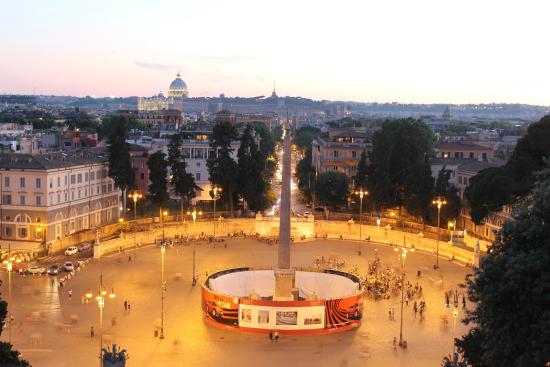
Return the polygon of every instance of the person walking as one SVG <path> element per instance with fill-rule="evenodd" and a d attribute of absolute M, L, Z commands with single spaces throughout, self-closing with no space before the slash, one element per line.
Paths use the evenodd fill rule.
<path fill-rule="evenodd" d="M 131 309 L 131 306 L 129 302 L 128 301 L 127 307 L 128 305 L 128 311 L 132 310 Z"/>
<path fill-rule="evenodd" d="M 128 301 L 126 300 L 124 302 L 124 306 L 126 312 L 128 309 Z"/>
<path fill-rule="evenodd" d="M 275 341 L 277 342 L 279 338 L 279 336 L 278 331 L 275 331 L 274 336 Z"/>
<path fill-rule="evenodd" d="M 462 297 L 462 306 L 464 310 L 466 307 L 466 300 L 464 294 Z"/>
<path fill-rule="evenodd" d="M 273 341 L 273 333 L 271 330 L 269 333 L 269 338 L 272 343 Z"/>
<path fill-rule="evenodd" d="M 94 328 L 92 325 L 90 328 L 90 337 L 93 338 L 94 338 Z"/>
<path fill-rule="evenodd" d="M 72 290 L 71 288 L 68 292 L 68 295 L 71 300 L 72 297 Z"/>

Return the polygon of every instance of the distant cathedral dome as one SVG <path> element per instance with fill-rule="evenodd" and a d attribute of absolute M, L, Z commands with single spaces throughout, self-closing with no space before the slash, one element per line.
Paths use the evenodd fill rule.
<path fill-rule="evenodd" d="M 168 93 L 169 97 L 180 98 L 189 96 L 188 95 L 188 91 L 186 83 L 181 79 L 179 71 L 176 78 L 171 83 L 169 87 L 169 91 Z"/>

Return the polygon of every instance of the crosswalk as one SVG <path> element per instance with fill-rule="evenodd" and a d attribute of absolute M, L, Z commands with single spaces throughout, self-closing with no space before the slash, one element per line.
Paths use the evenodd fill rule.
<path fill-rule="evenodd" d="M 69 261 L 75 263 L 80 260 L 86 260 L 84 259 L 91 257 L 87 254 L 80 253 L 75 256 L 67 256 L 63 254 L 54 254 L 39 258 L 38 261 L 42 266 L 58 264 L 58 265 L 62 265 L 64 262 Z"/>

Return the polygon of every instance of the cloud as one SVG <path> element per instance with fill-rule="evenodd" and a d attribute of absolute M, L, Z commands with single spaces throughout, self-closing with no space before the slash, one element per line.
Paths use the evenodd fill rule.
<path fill-rule="evenodd" d="M 181 67 L 176 65 L 163 64 L 157 63 L 145 62 L 137 60 L 135 60 L 134 63 L 137 66 L 144 68 L 151 69 L 159 71 L 172 71 L 175 69 L 181 69 Z"/>

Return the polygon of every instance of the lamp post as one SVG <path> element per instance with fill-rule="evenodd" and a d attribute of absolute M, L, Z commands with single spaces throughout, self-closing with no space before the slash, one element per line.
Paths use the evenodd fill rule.
<path fill-rule="evenodd" d="M 192 281 L 192 285 L 195 285 L 197 280 L 195 276 L 196 271 L 195 266 L 196 268 L 196 254 L 195 241 L 193 241 L 193 250 L 192 257 L 193 261 L 192 268 L 192 276 L 193 280 Z M 196 224 L 197 214 L 200 215 L 198 216 L 202 215 L 202 211 L 197 212 L 196 208 L 194 208 L 192 212 L 190 211 L 187 212 L 187 215 L 191 215 L 193 220 L 193 226 L 195 227 Z"/>
<path fill-rule="evenodd" d="M 450 239 L 451 245 L 453 242 L 453 234 L 455 226 L 455 222 L 453 221 L 448 221 L 448 229 L 450 232 Z"/>
<path fill-rule="evenodd" d="M 360 189 L 355 191 L 355 195 L 359 195 L 360 199 L 360 213 L 359 220 L 360 218 L 359 229 L 359 252 L 358 250 L 359 255 L 361 255 L 361 251 L 362 231 L 362 203 L 364 196 L 368 195 L 368 191 L 365 190 L 361 188 Z"/>
<path fill-rule="evenodd" d="M 405 263 L 406 257 L 408 252 L 414 252 L 414 248 L 406 248 L 405 238 L 404 236 L 403 240 L 403 244 L 401 250 L 401 267 L 402 271 L 401 284 L 401 299 L 400 322 L 400 331 L 399 346 L 402 347 L 404 346 L 403 333 L 403 315 L 404 295 L 404 291 L 405 285 L 404 281 L 405 277 Z M 393 251 L 398 251 L 397 246 Z"/>
<path fill-rule="evenodd" d="M 216 238 L 216 228 L 217 224 L 216 211 L 216 203 L 218 198 L 222 191 L 222 188 L 217 186 L 213 186 L 213 187 L 211 190 L 213 194 L 213 198 L 214 204 L 213 209 L 214 207 L 214 238 Z"/>
<path fill-rule="evenodd" d="M 129 198 L 133 199 L 134 207 L 134 223 L 133 227 L 134 247 L 134 261 L 136 257 L 136 250 L 137 246 L 136 239 L 136 232 L 137 222 L 136 224 L 137 218 L 137 201 L 143 197 L 142 194 L 137 191 L 134 191 L 130 196 L 129 194 Z"/>
<path fill-rule="evenodd" d="M 8 312 L 7 316 L 9 328 L 8 326 L 8 342 L 11 343 L 12 335 L 12 315 L 10 311 L 12 309 L 11 294 L 11 276 L 13 269 L 13 262 L 20 262 L 20 260 L 15 258 L 11 256 L 11 243 L 8 246 L 8 258 L 4 262 L 6 266 L 8 274 Z"/>
<path fill-rule="evenodd" d="M 164 240 L 161 244 L 161 327 L 160 332 L 159 339 L 164 339 L 164 302 L 166 287 L 166 283 L 164 280 L 164 263 L 165 247 L 165 243 Z"/>
<path fill-rule="evenodd" d="M 164 217 L 168 215 L 168 212 L 166 211 L 162 211 L 162 208 L 159 208 L 159 216 L 161 221 L 162 231 L 162 243 L 166 242 L 165 241 L 165 237 L 164 222 Z"/>
<path fill-rule="evenodd" d="M 434 265 L 434 269 L 438 269 L 439 267 L 439 252 L 440 230 L 440 215 L 441 207 L 446 204 L 446 200 L 444 198 L 438 197 L 436 199 L 432 201 L 432 205 L 436 205 L 437 209 L 437 225 L 438 229 L 437 233 L 436 254 L 436 264 Z"/>
<path fill-rule="evenodd" d="M 107 292 L 103 285 L 102 273 L 100 273 L 99 286 L 98 291 L 96 297 L 95 297 L 98 303 L 99 313 L 99 358 L 100 362 L 99 366 L 101 367 L 103 366 L 102 359 L 102 344 L 103 322 L 103 313 L 105 305 L 105 299 L 107 298 Z M 93 295 L 90 289 L 86 294 L 86 297 L 88 300 L 92 298 Z M 108 296 L 111 299 L 115 298 L 114 290 L 112 287 L 111 292 Z"/>

